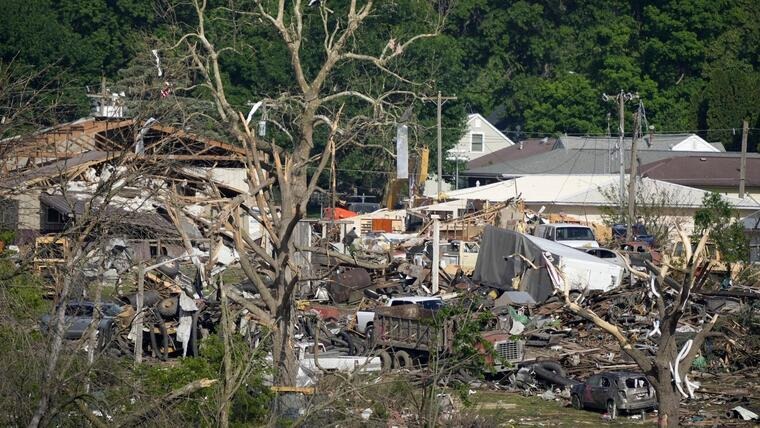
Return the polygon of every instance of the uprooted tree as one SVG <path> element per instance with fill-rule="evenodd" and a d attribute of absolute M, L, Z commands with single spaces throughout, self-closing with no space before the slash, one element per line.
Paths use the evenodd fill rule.
<path fill-rule="evenodd" d="M 193 0 L 193 19 L 180 25 L 182 35 L 170 49 L 184 53 L 184 59 L 198 78 L 194 86 L 176 90 L 195 90 L 211 98 L 216 109 L 218 126 L 245 148 L 249 191 L 232 199 L 217 217 L 217 226 L 232 231 L 241 266 L 260 297 L 257 301 L 242 298 L 232 287 L 227 289 L 229 297 L 249 309 L 260 324 L 271 329 L 274 381 L 276 386 L 291 387 L 296 384 L 297 365 L 292 344 L 296 313 L 295 300 L 299 282 L 305 279 L 295 264 L 297 249 L 294 237 L 298 222 L 305 217 L 307 204 L 326 170 L 331 170 L 335 181 L 335 153 L 349 144 L 368 144 L 369 136 L 392 132 L 396 119 L 421 87 L 402 75 L 400 60 L 413 44 L 438 34 L 442 25 L 442 14 L 427 2 L 412 3 L 426 5 L 427 17 L 412 28 L 397 32 L 389 15 L 405 20 L 403 5 L 354 0 L 340 3 L 293 1 L 265 1 L 241 2 L 232 7 L 210 8 L 206 1 Z M 287 75 L 291 85 L 264 93 L 259 113 L 269 128 L 265 133 L 250 125 L 255 109 L 235 103 L 227 88 L 226 59 L 236 54 L 253 63 L 265 61 L 242 35 L 257 35 L 268 42 L 267 52 L 288 60 L 287 68 L 278 71 Z M 265 236 L 257 240 L 248 233 L 239 220 L 243 211 L 258 220 Z M 366 35 L 368 24 L 377 19 L 387 31 Z"/>
<path fill-rule="evenodd" d="M 648 262 L 650 275 L 631 270 L 640 280 L 648 282 L 651 310 L 656 316 L 652 328 L 646 337 L 652 339 L 656 345 L 655 351 L 650 353 L 636 346 L 642 337 L 627 334 L 621 327 L 603 318 L 583 305 L 583 295 L 571 299 L 569 283 L 562 273 L 554 267 L 549 259 L 545 260 L 555 287 L 564 298 L 565 309 L 591 322 L 615 338 L 621 348 L 641 369 L 657 393 L 659 415 L 658 424 L 663 427 L 679 426 L 679 408 L 681 398 L 694 398 L 694 392 L 699 385 L 688 380 L 688 373 L 704 342 L 717 320 L 717 314 L 704 321 L 699 332 L 679 348 L 676 339 L 677 329 L 682 318 L 688 310 L 692 293 L 697 292 L 704 284 L 710 269 L 709 262 L 705 258 L 705 247 L 709 234 L 706 230 L 693 252 L 690 238 L 679 229 L 679 234 L 687 253 L 685 266 L 679 269 L 669 266 L 667 257 L 660 269 Z"/>

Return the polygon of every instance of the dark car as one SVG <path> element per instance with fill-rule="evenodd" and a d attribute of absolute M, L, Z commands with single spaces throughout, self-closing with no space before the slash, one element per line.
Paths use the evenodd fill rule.
<path fill-rule="evenodd" d="M 96 306 L 94 302 L 84 301 L 69 302 L 66 306 L 64 325 L 64 338 L 74 340 L 82 338 L 90 324 L 92 323 Z M 98 328 L 101 344 L 109 336 L 114 326 L 114 317 L 122 311 L 122 306 L 113 303 L 103 302 L 101 305 L 102 316 Z M 45 314 L 40 321 L 40 327 L 43 332 L 48 332 L 53 321 L 51 314 Z"/>
<path fill-rule="evenodd" d="M 657 403 L 655 391 L 643 374 L 630 372 L 604 372 L 592 376 L 585 382 L 573 386 L 571 390 L 571 403 L 577 409 L 591 409 L 606 410 L 612 418 L 616 417 L 618 410 L 628 411 L 637 410 L 643 410 L 655 408 Z"/>
<path fill-rule="evenodd" d="M 644 242 L 652 248 L 655 244 L 655 239 L 653 235 L 649 234 L 645 226 L 642 224 L 637 223 L 637 224 L 632 225 L 632 237 L 627 237 L 627 226 L 624 224 L 614 224 L 611 229 L 612 229 L 613 238 L 618 241 L 639 241 Z"/>

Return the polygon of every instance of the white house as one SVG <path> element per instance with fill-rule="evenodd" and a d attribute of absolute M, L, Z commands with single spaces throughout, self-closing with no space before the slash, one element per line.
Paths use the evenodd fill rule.
<path fill-rule="evenodd" d="M 506 136 L 483 117 L 482 115 L 476 113 L 468 115 L 467 130 L 456 146 L 448 151 L 448 158 L 454 160 L 467 161 L 472 160 L 510 146 L 516 144 Z"/>
<path fill-rule="evenodd" d="M 607 195 L 616 195 L 619 188 L 619 176 L 614 174 L 535 174 L 515 178 L 486 185 L 450 191 L 445 194 L 445 198 L 451 200 L 474 199 L 502 202 L 512 198 L 522 197 L 526 207 L 536 210 L 544 208 L 544 214 L 567 214 L 589 222 L 602 223 L 603 208 L 612 204 Z M 661 207 L 663 215 L 678 221 L 684 229 L 690 232 L 693 227 L 693 213 L 702 206 L 702 201 L 707 191 L 644 177 L 639 183 L 640 191 L 646 201 L 659 198 L 667 200 L 667 204 Z M 723 197 L 743 217 L 760 210 L 760 204 L 750 199 L 740 199 L 732 197 Z"/>

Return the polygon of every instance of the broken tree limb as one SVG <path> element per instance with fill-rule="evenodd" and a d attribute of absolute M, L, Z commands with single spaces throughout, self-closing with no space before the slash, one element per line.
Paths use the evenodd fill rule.
<path fill-rule="evenodd" d="M 644 280 L 648 279 L 646 274 L 635 269 L 631 266 L 630 262 L 630 258 L 629 256 L 618 251 L 614 252 L 619 255 L 623 261 L 625 265 L 627 271 L 638 279 Z"/>
<path fill-rule="evenodd" d="M 676 225 L 676 229 L 679 237 L 683 245 L 684 253 L 684 258 L 686 262 L 690 261 L 692 257 L 693 253 L 691 245 L 691 240 L 683 229 L 678 225 Z"/>
<path fill-rule="evenodd" d="M 109 426 L 105 423 L 93 413 L 82 399 L 78 398 L 74 400 L 81 413 L 94 427 L 99 428 L 106 428 Z"/>
<path fill-rule="evenodd" d="M 679 373 L 682 379 L 687 374 L 691 367 L 694 360 L 701 349 L 702 345 L 717 321 L 718 317 L 718 314 L 714 314 L 708 322 L 703 325 L 702 329 L 693 339 L 692 345 L 689 351 L 684 358 L 682 364 L 679 368 Z"/>
<path fill-rule="evenodd" d="M 383 264 L 361 261 L 349 255 L 344 254 L 317 247 L 305 247 L 296 245 L 296 249 L 300 251 L 318 253 L 329 257 L 333 257 L 346 263 L 367 269 L 386 269 L 391 265 L 388 263 Z"/>
<path fill-rule="evenodd" d="M 147 407 L 140 410 L 136 413 L 130 415 L 115 426 L 119 427 L 132 427 L 138 425 L 155 413 L 172 405 L 179 399 L 198 391 L 210 387 L 219 381 L 216 379 L 208 379 L 204 378 L 190 383 L 180 388 L 174 390 L 162 398 Z"/>
<path fill-rule="evenodd" d="M 234 287 L 226 285 L 225 290 L 227 297 L 250 311 L 260 324 L 263 324 L 269 327 L 273 327 L 274 321 L 271 315 L 244 296 L 239 290 Z"/>
<path fill-rule="evenodd" d="M 234 243 L 239 255 L 239 262 L 246 275 L 260 294 L 270 313 L 275 313 L 277 308 L 277 302 L 272 294 L 260 276 L 251 264 L 248 258 L 248 254 L 245 250 L 245 246 L 243 245 L 242 236 L 240 228 L 236 227 L 233 228 L 234 234 Z M 259 252 L 266 253 L 259 246 L 252 242 L 248 245 L 253 245 L 252 248 L 260 250 Z M 270 261 L 274 264 L 274 259 Z"/>
<path fill-rule="evenodd" d="M 672 278 L 668 276 L 664 276 L 666 271 L 666 268 L 661 269 L 656 266 L 649 260 L 645 260 L 645 264 L 647 269 L 659 277 L 664 279 L 662 280 L 669 286 L 677 290 L 681 291 L 681 284 Z"/>
<path fill-rule="evenodd" d="M 565 306 L 572 312 L 592 322 L 600 328 L 612 335 L 617 340 L 621 347 L 639 366 L 645 372 L 649 372 L 652 368 L 652 364 L 649 358 L 640 351 L 634 347 L 630 341 L 617 326 L 606 321 L 592 311 L 583 307 L 572 301 L 566 296 Z"/>

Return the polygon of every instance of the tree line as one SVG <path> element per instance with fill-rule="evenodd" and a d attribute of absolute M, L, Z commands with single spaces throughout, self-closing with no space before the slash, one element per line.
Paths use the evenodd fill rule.
<path fill-rule="evenodd" d="M 446 20 L 440 36 L 411 45 L 396 67 L 416 85 L 405 89 L 429 96 L 440 90 L 460 99 L 444 108 L 444 147 L 451 147 L 461 134 L 465 113 L 479 112 L 490 116 L 512 139 L 561 134 L 600 134 L 616 128 L 610 105 L 602 100 L 602 93 L 638 92 L 645 102 L 649 124 L 658 132 L 698 131 L 703 137 L 724 143 L 729 150 L 739 150 L 741 121 L 748 118 L 751 128 L 760 128 L 760 112 L 755 101 L 760 95 L 760 10 L 752 0 L 708 1 L 616 1 L 605 2 L 554 0 L 542 1 L 452 0 L 427 1 L 401 0 L 379 4 L 364 33 L 349 42 L 360 50 L 372 49 L 411 34 L 433 9 L 446 10 Z M 214 108 L 197 102 L 209 94 L 191 84 L 199 78 L 182 69 L 170 70 L 158 78 L 151 49 L 165 45 L 193 17 L 170 1 L 126 0 L 113 1 L 37 0 L 8 0 L 0 20 L 0 61 L 31 72 L 47 66 L 47 72 L 33 83 L 56 97 L 55 114 L 43 121 L 44 125 L 80 117 L 88 114 L 87 90 L 97 91 L 101 76 L 130 90 L 132 99 L 157 99 L 166 84 L 171 84 L 173 97 L 184 97 L 198 110 Z M 237 25 L 235 19 L 211 19 L 207 31 L 228 39 L 230 45 L 253 48 L 227 51 L 221 58 L 230 104 L 243 111 L 247 103 L 294 89 L 287 52 L 269 28 Z M 341 153 L 337 168 L 342 177 L 341 190 L 379 193 L 395 163 L 387 151 L 370 144 Z M 316 69 L 324 60 L 320 45 L 319 7 L 312 7 L 305 12 L 304 67 L 307 73 Z M 429 143 L 435 156 L 435 106 L 419 101 L 413 104 L 415 122 L 420 126 L 410 134 L 413 149 Z M 343 67 L 331 84 L 335 89 L 389 85 L 388 79 L 360 65 Z M 367 136 L 368 142 L 391 147 L 392 129 L 387 134 Z M 238 10 L 254 10 L 256 1 L 238 0 L 232 5 Z M 750 131 L 750 150 L 757 150 L 760 132 Z M 211 0 L 209 10 L 223 10 L 229 1 Z M 213 125 L 197 124 L 198 131 L 213 131 Z"/>

